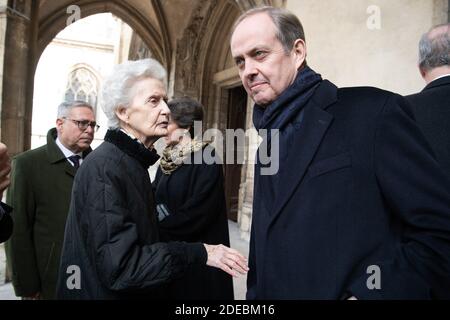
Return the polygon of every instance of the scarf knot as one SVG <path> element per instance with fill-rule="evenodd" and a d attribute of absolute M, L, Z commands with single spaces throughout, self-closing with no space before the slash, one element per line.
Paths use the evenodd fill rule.
<path fill-rule="evenodd" d="M 265 108 L 256 104 L 253 113 L 253 121 L 256 129 L 283 129 L 292 119 L 296 117 L 305 106 L 322 80 L 322 76 L 306 66 L 303 70 L 299 71 L 293 83 L 275 100 Z"/>
<path fill-rule="evenodd" d="M 178 144 L 173 146 L 168 146 L 163 150 L 162 157 L 160 161 L 160 168 L 164 174 L 169 175 L 180 167 L 186 160 L 191 154 L 203 149 L 208 143 L 194 138 L 189 143 L 182 145 Z"/>

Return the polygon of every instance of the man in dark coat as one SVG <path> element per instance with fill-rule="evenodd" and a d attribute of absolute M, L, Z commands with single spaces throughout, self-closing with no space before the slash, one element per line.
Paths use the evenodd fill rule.
<path fill-rule="evenodd" d="M 3 193 L 10 183 L 9 174 L 11 170 L 10 161 L 8 154 L 6 145 L 0 142 L 0 201 L 3 197 Z M 2 243 L 8 239 L 11 235 L 13 230 L 13 223 L 10 214 L 13 209 L 4 203 L 2 201 L 0 204 L 0 243 Z"/>
<path fill-rule="evenodd" d="M 84 102 L 77 101 L 70 103 L 62 103 L 58 108 L 56 127 L 48 131 L 47 144 L 39 148 L 22 153 L 14 158 L 12 167 L 11 184 L 7 194 L 7 203 L 14 208 L 13 217 L 15 228 L 13 235 L 7 245 L 7 256 L 12 272 L 12 279 L 16 295 L 28 299 L 53 299 L 55 295 L 56 283 L 64 235 L 65 224 L 70 202 L 71 191 L 76 170 L 90 150 L 90 145 L 92 141 L 96 127 L 94 111 L 92 107 Z"/>
<path fill-rule="evenodd" d="M 306 63 L 306 45 L 302 26 L 297 17 L 286 10 L 267 7 L 246 12 L 236 23 L 231 39 L 231 50 L 245 88 L 256 104 L 254 108 L 254 123 L 257 129 L 273 130 L 276 134 L 264 138 L 263 143 L 268 146 L 272 162 L 279 161 L 279 171 L 269 175 L 259 153 L 255 169 L 254 202 L 250 246 L 247 299 L 424 299 L 449 296 L 450 280 L 450 183 L 432 155 L 431 149 L 414 121 L 408 104 L 401 96 L 374 88 L 349 88 L 339 89 L 309 68 Z"/>
<path fill-rule="evenodd" d="M 427 85 L 420 93 L 412 95 L 406 97 L 413 109 L 417 122 L 431 145 L 443 169 L 450 175 L 450 24 L 445 24 L 434 27 L 427 33 L 423 35 L 419 45 L 419 70 Z"/>

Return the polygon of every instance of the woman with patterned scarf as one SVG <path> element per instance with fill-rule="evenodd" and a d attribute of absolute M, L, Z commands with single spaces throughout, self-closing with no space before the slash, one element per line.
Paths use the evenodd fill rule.
<path fill-rule="evenodd" d="M 167 146 L 164 150 L 154 184 L 158 216 L 160 223 L 160 236 L 162 241 L 176 241 L 199 242 L 229 245 L 229 235 L 225 200 L 223 172 L 221 164 L 205 164 L 203 153 L 215 156 L 212 146 L 194 135 L 194 122 L 203 120 L 203 108 L 200 103 L 188 97 L 173 100 L 167 104 L 171 112 L 166 140 Z M 170 296 L 175 299 L 233 299 L 233 291 L 232 278 L 225 273 L 203 266 L 196 266 L 191 268 L 185 276 L 171 283 Z"/>

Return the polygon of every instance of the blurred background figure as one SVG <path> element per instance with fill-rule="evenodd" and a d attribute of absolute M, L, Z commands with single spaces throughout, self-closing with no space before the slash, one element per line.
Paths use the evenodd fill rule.
<path fill-rule="evenodd" d="M 92 106 L 82 101 L 60 103 L 57 113 L 56 127 L 49 130 L 47 136 L 47 144 L 36 149 L 30 150 L 16 156 L 13 160 L 11 179 L 11 185 L 7 194 L 7 203 L 14 208 L 13 215 L 15 226 L 13 235 L 6 245 L 7 257 L 12 273 L 12 280 L 16 295 L 25 299 L 54 299 L 58 269 L 64 236 L 64 230 L 71 197 L 73 180 L 78 168 L 91 150 L 90 145 L 98 127 L 95 120 L 95 115 Z"/>
<path fill-rule="evenodd" d="M 203 152 L 205 148 L 212 148 L 208 143 L 201 141 L 201 137 L 194 136 L 194 121 L 203 121 L 203 107 L 199 102 L 187 97 L 171 100 L 168 104 L 171 113 L 166 140 L 167 146 L 164 150 L 156 176 L 154 184 L 160 230 L 161 241 L 182 241 L 229 245 L 229 236 L 224 188 L 223 167 L 219 164 L 205 164 L 203 157 Z M 170 297 L 176 299 L 233 299 L 232 277 L 222 272 L 203 266 L 192 266 L 184 277 L 172 283 L 170 289 Z M 212 152 L 214 157 L 214 151 L 209 149 L 208 154 Z"/>
<path fill-rule="evenodd" d="M 434 27 L 428 32 L 422 36 L 419 45 L 419 69 L 422 76 L 426 83 L 426 87 L 419 93 L 411 95 L 406 97 L 412 106 L 417 122 L 431 145 L 443 169 L 450 175 L 450 70 L 450 24 L 443 24 Z"/>

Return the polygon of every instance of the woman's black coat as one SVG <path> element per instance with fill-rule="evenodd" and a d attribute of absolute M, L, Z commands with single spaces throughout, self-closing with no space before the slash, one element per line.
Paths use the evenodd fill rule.
<path fill-rule="evenodd" d="M 108 131 L 105 137 L 105 142 L 90 154 L 78 171 L 75 178 L 70 209 L 66 226 L 65 237 L 58 282 L 57 295 L 58 299 L 112 299 L 142 297 L 147 298 L 165 298 L 162 294 L 163 284 L 182 275 L 191 264 L 206 264 L 207 254 L 202 244 L 172 243 L 159 243 L 159 238 L 151 182 L 147 170 L 158 158 L 155 152 L 150 151 L 121 131 Z"/>
<path fill-rule="evenodd" d="M 209 165 L 204 163 L 194 164 L 194 159 L 199 159 L 198 154 L 201 150 L 191 156 L 191 164 L 184 164 L 169 175 L 164 174 L 159 167 L 154 183 L 156 203 L 166 205 L 169 215 L 160 221 L 160 235 L 162 241 L 177 241 L 200 242 L 211 244 L 223 244 L 229 247 L 229 239 L 228 224 L 224 190 L 224 183 L 222 166 L 218 164 Z M 170 297 L 177 299 L 233 299 L 233 290 L 232 277 L 223 272 L 206 266 L 191 266 L 185 276 L 170 284 Z"/>

